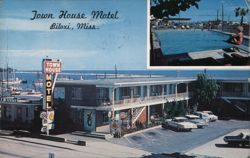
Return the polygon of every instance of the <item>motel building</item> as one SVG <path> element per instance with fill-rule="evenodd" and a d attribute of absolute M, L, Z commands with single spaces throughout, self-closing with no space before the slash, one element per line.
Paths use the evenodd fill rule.
<path fill-rule="evenodd" d="M 122 130 L 127 130 L 139 123 L 144 125 L 149 124 L 154 120 L 163 116 L 163 110 L 165 103 L 183 101 L 187 107 L 191 96 L 191 83 L 196 80 L 193 78 L 170 78 L 157 77 L 153 78 L 131 78 L 84 80 L 79 80 L 57 81 L 55 86 L 54 95 L 54 100 L 53 104 L 55 109 L 56 116 L 55 117 L 55 126 L 60 129 L 67 128 L 73 128 L 73 130 L 77 130 L 95 132 L 105 132 L 110 133 L 112 128 L 117 128 L 111 126 L 111 120 L 115 120 Z M 70 127 L 65 126 L 70 125 Z"/>
<path fill-rule="evenodd" d="M 0 107 L 1 113 L 0 117 L 1 121 L 1 128 L 6 129 L 24 129 L 29 130 L 32 126 L 33 128 L 35 118 L 39 115 L 39 110 L 42 106 L 41 100 L 41 96 L 35 96 L 30 97 L 24 96 L 17 96 L 13 97 L 8 97 L 0 98 Z"/>

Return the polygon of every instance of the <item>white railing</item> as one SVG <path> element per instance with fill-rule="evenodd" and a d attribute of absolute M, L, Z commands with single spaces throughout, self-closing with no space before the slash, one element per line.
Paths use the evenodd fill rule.
<path fill-rule="evenodd" d="M 176 100 L 180 100 L 184 99 L 188 97 L 190 97 L 191 93 L 180 93 L 176 94 L 172 94 L 164 95 L 154 96 L 144 97 L 134 98 L 130 98 L 119 100 L 114 102 L 115 105 L 124 105 L 126 104 L 141 103 L 139 104 L 152 101 L 165 100 L 172 99 Z M 99 100 L 97 104 L 103 106 L 108 106 L 112 105 L 112 101 L 106 102 L 108 101 L 101 101 Z"/>
<path fill-rule="evenodd" d="M 137 98 L 133 98 L 125 99 L 117 101 L 116 100 L 114 104 L 117 105 L 127 104 L 136 103 L 142 103 L 151 101 L 164 100 L 168 99 L 169 98 L 174 98 L 178 99 L 185 98 L 189 96 L 188 93 L 178 93 L 177 95 L 175 94 L 162 95 L 156 96 L 143 97 Z M 112 102 L 111 103 L 112 105 Z"/>

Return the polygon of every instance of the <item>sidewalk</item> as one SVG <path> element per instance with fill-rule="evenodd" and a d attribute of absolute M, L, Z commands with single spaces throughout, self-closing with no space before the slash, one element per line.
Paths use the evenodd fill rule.
<path fill-rule="evenodd" d="M 193 149 L 185 153 L 185 154 L 192 155 L 204 155 L 216 157 L 231 158 L 249 158 L 250 154 L 250 152 L 249 148 L 237 148 L 224 146 L 226 143 L 223 141 L 224 135 L 203 145 Z M 250 129 L 240 129 L 225 135 L 238 135 L 241 132 L 246 132 L 250 133 Z"/>
<path fill-rule="evenodd" d="M 89 140 L 87 143 L 87 146 L 79 146 L 71 144 L 50 141 L 33 138 L 28 138 L 24 137 L 22 138 L 18 138 L 10 136 L 0 136 L 0 143 L 5 145 L 0 145 L 0 157 L 22 157 L 43 158 L 47 158 L 49 153 L 54 153 L 56 158 L 65 158 L 72 157 L 76 158 L 80 157 L 97 158 L 116 157 L 120 158 L 131 157 L 141 157 L 144 155 L 150 155 L 150 153 L 145 151 L 141 150 L 110 143 L 106 141 L 93 141 Z"/>

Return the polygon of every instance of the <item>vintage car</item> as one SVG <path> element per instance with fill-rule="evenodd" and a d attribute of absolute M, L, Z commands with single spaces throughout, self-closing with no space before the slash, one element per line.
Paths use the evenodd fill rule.
<path fill-rule="evenodd" d="M 195 115 L 186 115 L 185 117 L 187 118 L 189 122 L 196 124 L 198 128 L 203 128 L 203 127 L 208 125 L 207 121 L 203 119 L 202 120 L 199 116 Z"/>
<path fill-rule="evenodd" d="M 214 115 L 211 111 L 203 111 L 203 113 L 205 113 L 209 115 L 209 117 L 210 121 L 214 121 L 218 120 L 218 116 Z"/>
<path fill-rule="evenodd" d="M 208 123 L 210 120 L 210 118 L 208 114 L 206 113 L 200 112 L 202 111 L 198 111 L 194 113 L 195 116 L 196 114 L 199 118 L 204 120 Z"/>
<path fill-rule="evenodd" d="M 187 118 L 183 117 L 175 117 L 172 119 L 167 119 L 163 124 L 162 122 L 162 127 L 164 128 L 168 128 L 173 129 L 179 131 L 191 131 L 193 128 L 197 128 L 197 125 L 193 123 L 189 122 L 188 122 Z"/>
<path fill-rule="evenodd" d="M 236 146 L 249 146 L 250 144 L 250 133 L 245 133 L 243 132 L 235 136 L 225 136 L 224 139 L 225 142 L 229 144 L 227 145 Z"/>

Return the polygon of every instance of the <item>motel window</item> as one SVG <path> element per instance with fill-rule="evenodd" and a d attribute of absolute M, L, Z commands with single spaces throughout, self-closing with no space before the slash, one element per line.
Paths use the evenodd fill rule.
<path fill-rule="evenodd" d="M 140 96 L 141 90 L 139 86 L 135 87 L 133 89 L 133 95 L 136 97 Z"/>
<path fill-rule="evenodd" d="M 122 87 L 120 90 L 121 96 L 124 97 L 130 97 L 131 94 L 130 89 L 129 87 Z"/>
<path fill-rule="evenodd" d="M 160 85 L 152 85 L 154 86 L 150 86 L 151 97 L 152 96 L 157 96 L 161 95 L 162 91 L 162 86 Z"/>
<path fill-rule="evenodd" d="M 100 99 L 106 99 L 106 101 L 109 97 L 109 95 L 108 88 L 97 88 L 97 98 Z"/>
<path fill-rule="evenodd" d="M 78 87 L 72 87 L 72 100 L 81 100 L 82 98 L 82 89 Z"/>
<path fill-rule="evenodd" d="M 105 111 L 103 113 L 103 123 L 105 123 L 109 122 L 108 113 L 109 112 Z"/>

